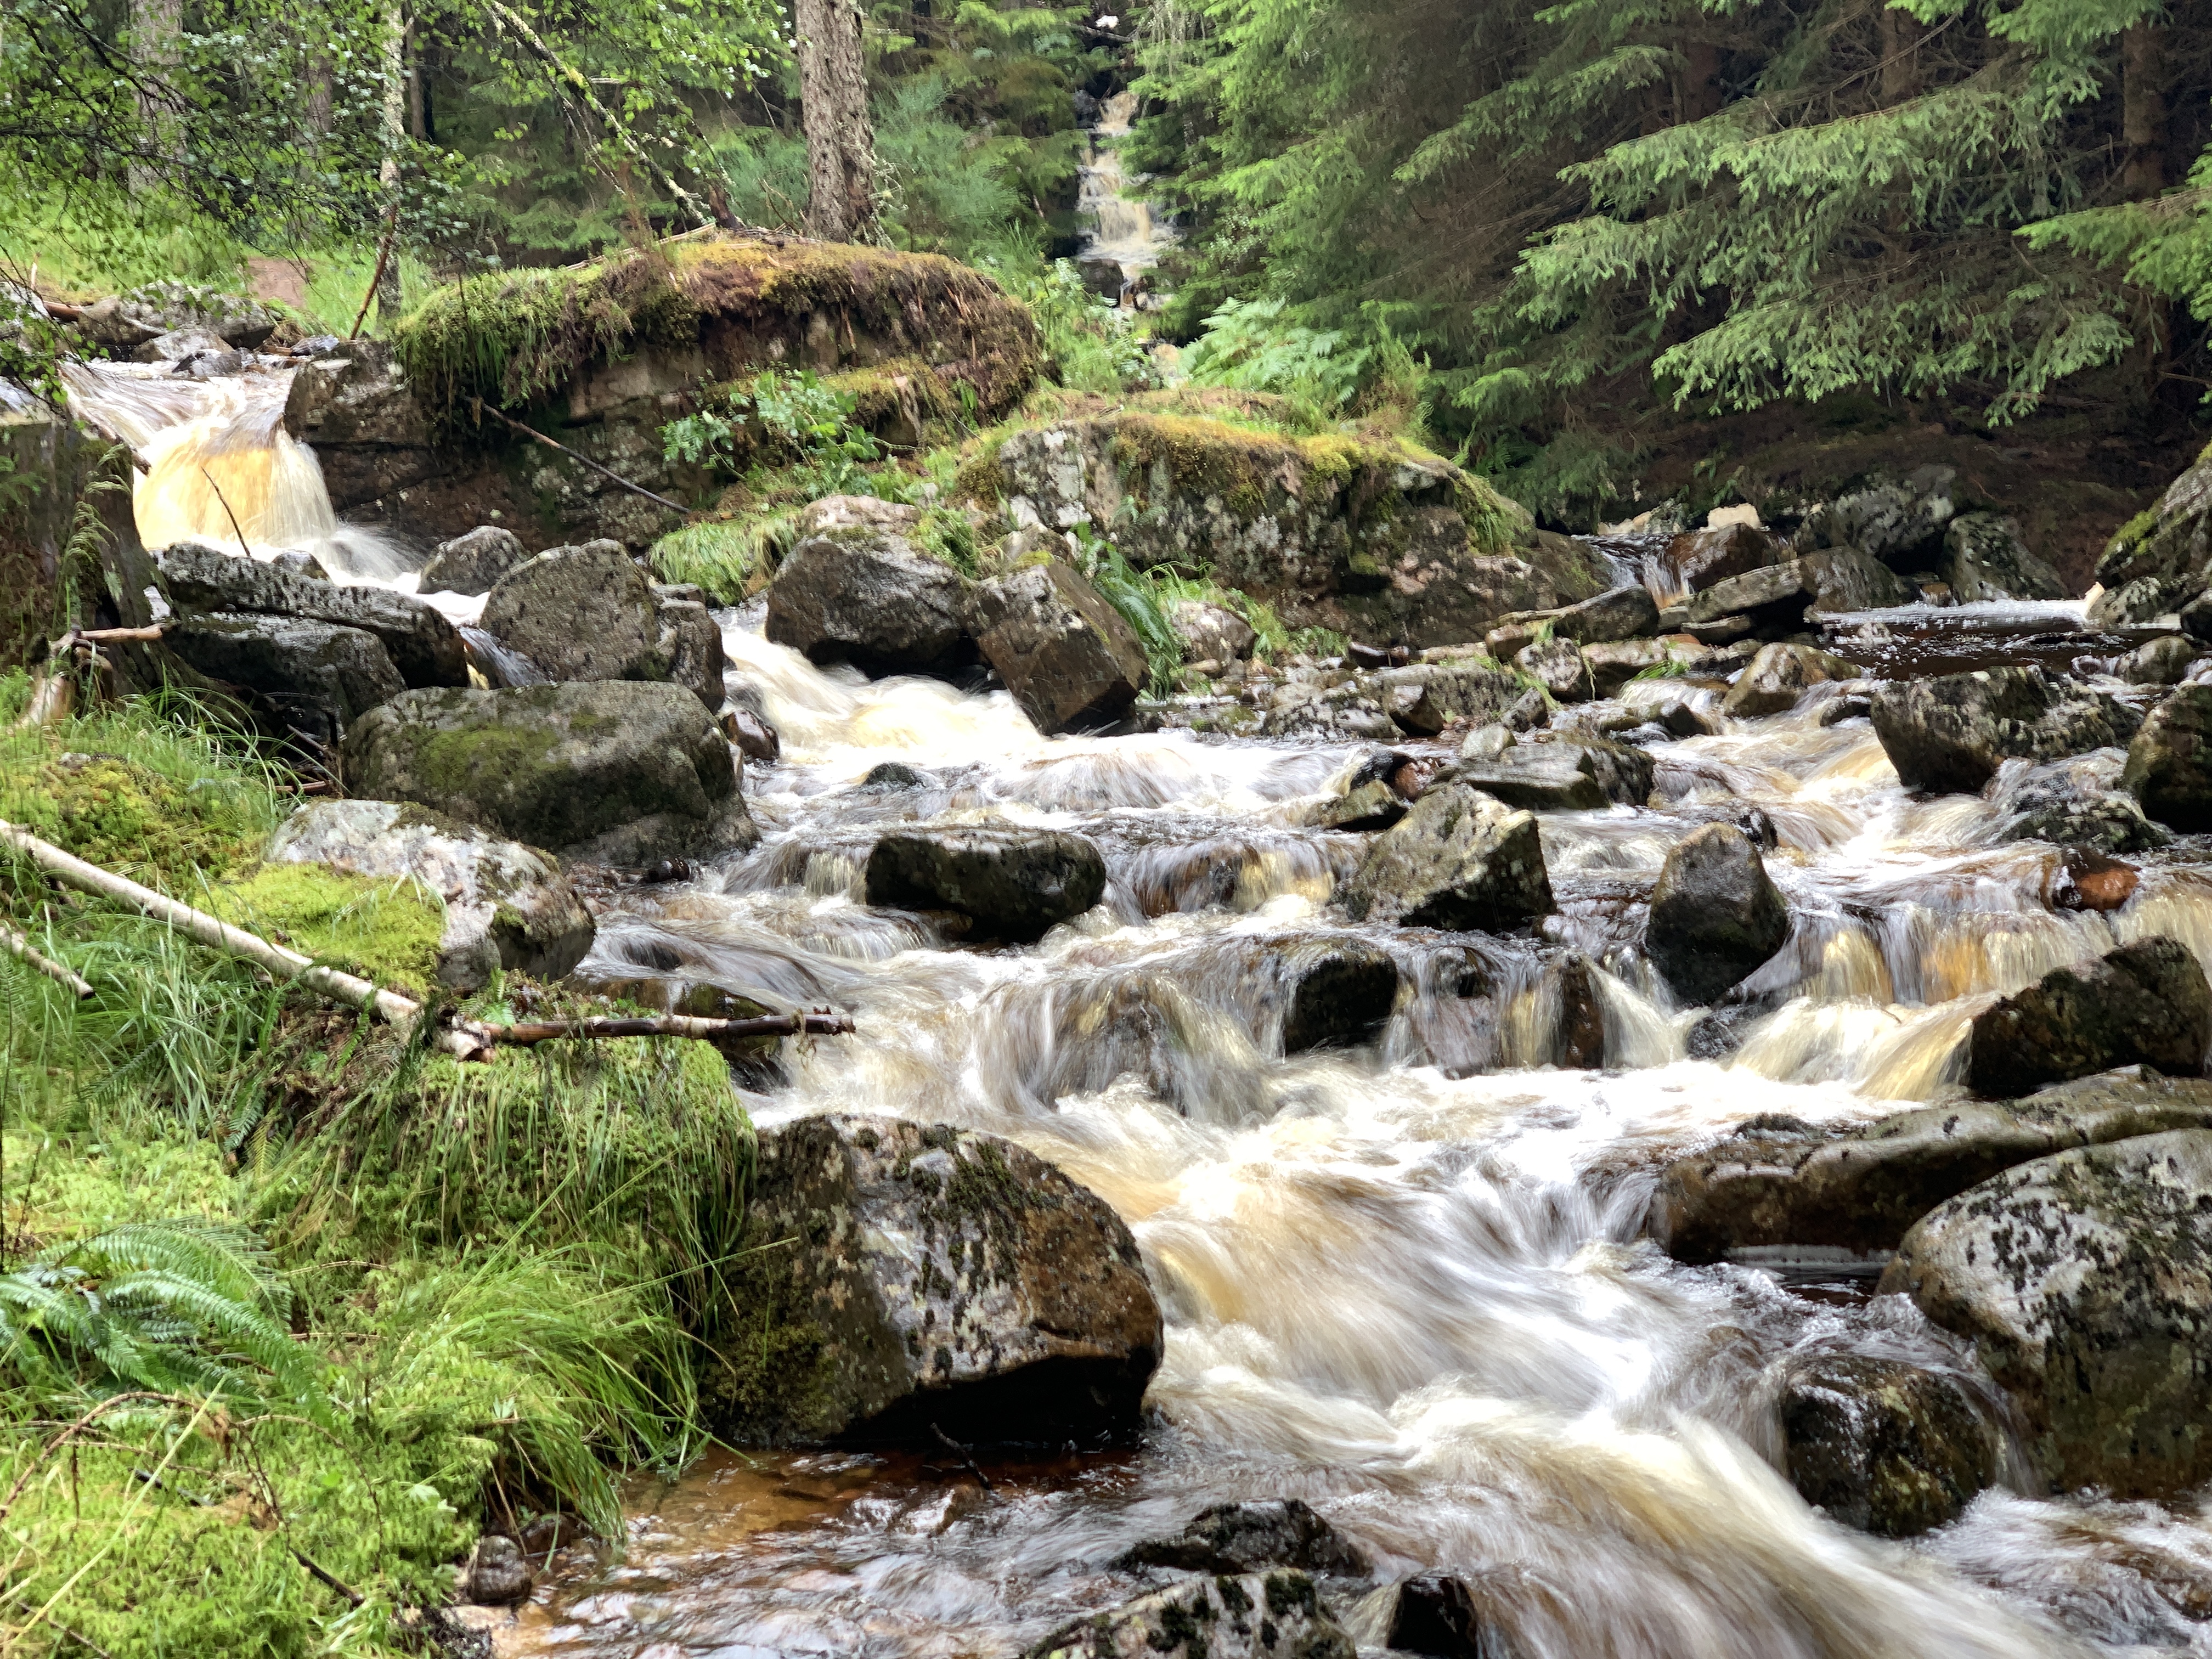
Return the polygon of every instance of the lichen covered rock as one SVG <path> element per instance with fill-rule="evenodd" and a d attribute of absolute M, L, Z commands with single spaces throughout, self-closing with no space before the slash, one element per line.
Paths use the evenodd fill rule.
<path fill-rule="evenodd" d="M 1072 1621 L 1028 1649 L 1023 1659 L 1158 1659 L 1158 1656 L 1182 1655 L 1186 1659 L 1355 1659 L 1357 1647 L 1350 1637 L 1326 1613 L 1312 1581 L 1304 1572 L 1284 1571 L 1196 1579 L 1139 1597 L 1112 1610 Z"/>
<path fill-rule="evenodd" d="M 1132 1235 L 1109 1205 L 1020 1146 L 992 1135 L 878 1116 L 804 1117 L 761 1134 L 751 1233 L 762 1253 L 747 1262 L 748 1297 L 731 1322 L 733 1365 L 744 1366 L 754 1322 L 773 1311 L 808 1333 L 804 1361 L 789 1365 L 747 1403 L 732 1431 L 753 1439 L 933 1443 L 933 1425 L 960 1441 L 1051 1443 L 1133 1429 L 1146 1387 L 1160 1358 L 1163 1322 Z"/>
<path fill-rule="evenodd" d="M 349 787 L 357 794 L 390 801 L 413 801 L 565 859 L 630 865 L 753 844 L 759 836 L 744 805 L 728 744 L 695 696 L 680 687 L 651 683 L 587 681 L 495 690 L 422 690 L 403 693 L 355 725 L 342 751 Z"/>
<path fill-rule="evenodd" d="M 1859 678 L 1863 671 L 1848 659 L 1811 646 L 1778 641 L 1765 645 L 1737 678 L 1722 702 L 1723 712 L 1735 718 L 1751 718 L 1787 712 L 1794 708 L 1805 689 L 1813 684 Z"/>
<path fill-rule="evenodd" d="M 531 556 L 511 531 L 497 526 L 482 526 L 441 544 L 419 574 L 418 591 L 426 593 L 443 591 L 468 595 L 486 594 L 499 579 Z"/>
<path fill-rule="evenodd" d="M 2094 578 L 2103 590 L 2092 603 L 2087 615 L 2091 624 L 2104 626 L 2149 622 L 2181 609 L 2212 586 L 2212 451 L 2209 451 L 2175 479 L 2155 506 L 2119 529 L 2097 563 Z"/>
<path fill-rule="evenodd" d="M 2099 1486 L 2122 1498 L 2170 1496 L 2212 1477 L 2212 1129 L 2186 1129 L 2065 1152 L 2014 1168 L 1938 1206 L 1907 1233 L 1880 1285 L 1882 1292 L 1909 1294 L 1932 1322 L 1973 1342 L 1979 1363 L 2008 1393 L 2024 1423 L 2029 1457 L 2056 1489 Z"/>
<path fill-rule="evenodd" d="M 510 568 L 493 583 L 482 613 L 482 627 L 504 647 L 520 653 L 555 681 L 627 680 L 676 683 L 690 690 L 712 712 L 723 702 L 720 637 L 702 605 L 659 596 L 634 559 L 614 540 L 599 540 L 579 546 L 552 548 Z"/>
<path fill-rule="evenodd" d="M 1351 916 L 1442 929 L 1511 930 L 1553 910 L 1553 902 L 1536 819 L 1531 812 L 1514 810 L 1467 784 L 1449 783 L 1429 789 L 1399 823 L 1379 835 L 1340 897 Z"/>
<path fill-rule="evenodd" d="M 1783 1378 L 1779 1412 L 1786 1471 L 1800 1494 L 1844 1525 L 1885 1537 L 1910 1537 L 1952 1521 L 1990 1480 L 1996 1456 L 1995 1438 L 1966 1389 L 1955 1377 L 1899 1361 L 1845 1353 L 1808 1356 L 1790 1363 Z"/>
<path fill-rule="evenodd" d="M 552 981 L 568 973 L 587 952 L 595 926 L 556 861 L 533 848 L 495 836 L 418 805 L 375 800 L 325 800 L 303 804 L 279 829 L 267 853 L 271 864 L 314 864 L 348 874 L 391 879 L 411 878 L 443 901 L 445 922 L 438 949 L 437 977 L 441 985 L 465 992 L 479 989 L 501 969 Z"/>
<path fill-rule="evenodd" d="M 250 694 L 258 720 L 279 737 L 295 731 L 318 744 L 334 747 L 361 716 L 407 689 L 378 637 L 361 629 L 288 616 L 216 614 L 184 617 L 166 626 L 162 642 L 177 658 L 211 680 Z"/>
<path fill-rule="evenodd" d="M 1969 1030 L 1966 1070 L 1968 1086 L 1983 1096 L 2005 1096 L 2124 1066 L 2142 1064 L 2179 1077 L 2201 1074 L 2212 1039 L 2212 989 L 2195 955 L 2179 940 L 2161 936 L 2142 939 L 2098 957 L 2054 969 L 2033 985 L 1975 1015 Z"/>
<path fill-rule="evenodd" d="M 1120 1564 L 1131 1566 L 1158 1566 L 1210 1574 L 1243 1574 L 1271 1567 L 1289 1567 L 1312 1573 L 1360 1577 L 1370 1569 L 1365 1556 L 1305 1502 L 1296 1498 L 1217 1504 L 1195 1515 L 1180 1534 L 1142 1541 L 1124 1553 Z"/>
<path fill-rule="evenodd" d="M 2139 717 L 2112 698 L 2086 691 L 2035 666 L 2008 666 L 1921 680 L 1885 683 L 1871 699 L 1874 727 L 1900 779 L 1909 788 L 1978 793 L 2010 757 L 2046 761 L 2127 743 L 2136 733 Z"/>

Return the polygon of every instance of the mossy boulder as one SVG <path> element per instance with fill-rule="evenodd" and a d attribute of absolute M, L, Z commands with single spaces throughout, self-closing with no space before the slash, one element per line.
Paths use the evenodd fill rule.
<path fill-rule="evenodd" d="M 520 971 L 544 981 L 559 978 L 580 962 L 592 940 L 595 925 L 553 858 L 535 849 L 496 837 L 418 805 L 374 800 L 325 800 L 303 804 L 280 828 L 269 849 L 270 866 L 304 865 L 392 884 L 410 880 L 443 900 L 443 924 L 436 940 L 435 978 L 440 984 L 465 992 L 480 988 L 500 969 Z"/>
<path fill-rule="evenodd" d="M 367 798 L 416 803 L 565 859 L 629 865 L 751 845 L 759 838 L 744 804 L 728 744 L 695 696 L 678 685 L 640 682 L 588 681 L 493 690 L 422 690 L 405 692 L 359 721 L 347 737 L 342 757 L 349 789 Z"/>
<path fill-rule="evenodd" d="M 1109 534 L 1136 566 L 1209 567 L 1215 580 L 1267 602 L 1292 626 L 1320 625 L 1370 641 L 1427 646 L 1476 641 L 1502 613 L 1551 608 L 1592 596 L 1609 585 L 1598 561 L 1577 542 L 1539 534 L 1528 513 L 1447 461 L 1399 440 L 1336 432 L 1304 436 L 1180 409 L 1171 397 L 1151 396 L 1120 410 L 1020 429 L 1000 438 L 963 470 L 962 485 L 1022 522 L 1032 518 L 1055 530 L 1085 521 Z"/>
<path fill-rule="evenodd" d="M 2057 1491 L 2097 1486 L 2122 1498 L 2169 1496 L 2212 1477 L 2212 1129 L 2185 1129 L 2061 1152 L 2008 1170 L 1938 1206 L 1908 1231 L 1881 1282 L 1881 1292 L 1909 1294 L 1931 1322 L 1972 1342 L 1980 1364 L 2008 1392 L 2024 1425 L 2026 1449 L 2035 1468 Z"/>
<path fill-rule="evenodd" d="M 421 883 L 281 860 L 211 888 L 199 902 L 227 921 L 319 960 L 326 961 L 419 997 L 440 985 L 446 915 L 438 893 Z"/>
<path fill-rule="evenodd" d="M 705 502 L 713 481 L 665 453 L 658 431 L 705 387 L 750 381 L 761 370 L 812 368 L 860 398 L 861 416 L 900 442 L 914 441 L 905 429 L 968 408 L 988 418 L 1010 410 L 1030 387 L 1042 358 L 1030 313 L 988 275 L 939 256 L 786 238 L 719 236 L 648 250 L 627 250 L 576 268 L 513 270 L 473 277 L 436 292 L 396 330 L 388 356 L 355 344 L 301 371 L 287 410 L 287 430 L 316 447 L 339 509 L 416 537 L 442 541 L 489 520 L 506 526 L 531 550 L 608 536 L 641 551 L 682 517 L 473 411 L 474 400 L 505 410 L 617 475 L 665 496 Z"/>
<path fill-rule="evenodd" d="M 751 1440 L 933 1443 L 934 1428 L 965 1441 L 1060 1443 L 1133 1429 L 1163 1341 L 1162 1317 L 1130 1231 L 1106 1203 L 1020 1146 L 994 1136 L 884 1117 L 842 1115 L 803 1118 L 761 1134 L 751 1237 L 760 1254 L 747 1259 L 721 1376 L 704 1379 L 732 1434 Z M 753 1350 L 757 1318 L 781 1324 L 793 1360 L 764 1375 Z"/>
<path fill-rule="evenodd" d="M 2177 477 L 2154 507 L 2126 523 L 2115 535 L 2096 565 L 2095 576 L 2103 591 L 2091 602 L 2087 615 L 2092 624 L 2110 625 L 2148 622 L 2180 609 L 2212 586 L 2212 449 Z"/>

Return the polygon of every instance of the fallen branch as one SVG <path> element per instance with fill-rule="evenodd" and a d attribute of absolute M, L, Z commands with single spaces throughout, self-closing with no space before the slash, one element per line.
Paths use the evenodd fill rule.
<path fill-rule="evenodd" d="M 347 337 L 349 342 L 357 338 L 385 274 L 397 232 L 399 207 L 396 200 L 388 210 L 386 228 L 380 240 L 378 255 L 369 284 L 360 308 Z M 390 319 L 380 318 L 380 326 L 388 326 Z"/>
<path fill-rule="evenodd" d="M 973 1474 L 984 1492 L 988 1494 L 993 1493 L 992 1485 L 974 1458 L 972 1447 L 958 1443 L 945 1433 L 937 1423 L 933 1421 L 929 1425 L 933 1436 L 941 1445 L 960 1457 L 967 1471 Z"/>
<path fill-rule="evenodd" d="M 479 414 L 487 413 L 514 430 L 572 459 L 620 486 L 686 517 L 695 516 L 695 510 L 680 505 L 626 478 L 572 448 L 477 400 L 471 400 Z"/>
<path fill-rule="evenodd" d="M 495 1044 L 530 1047 L 546 1041 L 645 1036 L 681 1036 L 702 1040 L 733 1039 L 775 1036 L 851 1034 L 854 1028 L 850 1015 L 819 1012 L 727 1019 L 672 1015 L 630 1018 L 593 1018 L 482 1027 L 477 1033 Z"/>
<path fill-rule="evenodd" d="M 94 994 L 91 985 L 65 965 L 45 956 L 36 950 L 25 935 L 3 924 L 0 924 L 0 945 L 38 971 L 69 988 L 80 1000 Z"/>
<path fill-rule="evenodd" d="M 156 624 L 146 627 L 123 627 L 99 629 L 73 630 L 54 644 L 52 650 L 57 654 L 79 642 L 99 644 L 134 641 L 157 641 L 163 637 L 163 626 Z"/>
<path fill-rule="evenodd" d="M 228 518 L 240 543 L 242 551 L 251 557 L 251 546 L 235 514 L 220 488 L 205 466 L 202 465 L 198 470 L 216 495 Z"/>
<path fill-rule="evenodd" d="M 422 1012 L 422 1006 L 408 998 L 276 945 L 118 875 L 81 860 L 14 825 L 0 820 L 0 843 L 13 847 L 64 884 L 122 902 L 210 947 L 253 962 L 281 981 L 296 981 L 350 1006 L 368 1009 L 397 1027 L 410 1029 Z M 457 1028 L 440 1034 L 439 1045 L 462 1058 L 471 1057 L 484 1046 L 477 1035 Z"/>

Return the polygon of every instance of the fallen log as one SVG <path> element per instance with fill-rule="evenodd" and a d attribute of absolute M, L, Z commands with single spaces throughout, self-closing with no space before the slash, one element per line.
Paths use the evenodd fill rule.
<path fill-rule="evenodd" d="M 403 1030 L 410 1030 L 424 1012 L 422 1003 L 290 951 L 67 853 L 13 824 L 0 820 L 0 845 L 13 847 L 59 881 L 88 892 L 116 900 L 216 950 L 253 962 L 280 980 L 301 983 L 349 1006 L 368 1011 Z M 435 1045 L 465 1060 L 488 1060 L 495 1046 L 530 1047 L 546 1041 L 672 1036 L 708 1041 L 776 1036 L 849 1034 L 854 1028 L 850 1016 L 824 1010 L 728 1020 L 677 1015 L 591 1018 L 495 1026 L 471 1020 L 456 1020 L 436 1033 Z M 27 939 L 15 953 L 60 977 L 70 971 L 29 952 Z M 91 994 L 90 985 L 70 976 L 82 995 Z M 13 950 L 20 937 L 0 928 Z"/>
<path fill-rule="evenodd" d="M 854 1028 L 851 1016 L 826 1011 L 730 1019 L 672 1015 L 643 1017 L 604 1017 L 482 1027 L 479 1033 L 495 1044 L 527 1047 L 551 1040 L 639 1036 L 681 1036 L 710 1041 L 775 1036 L 851 1034 Z"/>

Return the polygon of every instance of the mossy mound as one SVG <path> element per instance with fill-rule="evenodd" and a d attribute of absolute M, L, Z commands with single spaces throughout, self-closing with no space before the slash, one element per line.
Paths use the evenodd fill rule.
<path fill-rule="evenodd" d="M 443 907 L 435 895 L 412 880 L 393 881 L 339 872 L 321 865 L 266 864 L 247 876 L 210 889 L 204 903 L 225 920 L 321 961 L 419 997 L 435 988 L 438 947 L 445 923 Z"/>
<path fill-rule="evenodd" d="M 595 369 L 609 370 L 613 386 L 586 391 L 600 402 L 692 384 L 725 380 L 779 364 L 927 377 L 929 403 L 959 396 L 950 388 L 965 383 L 985 413 L 1010 408 L 1033 380 L 1040 361 L 1036 332 L 1027 309 L 987 276 L 940 256 L 790 239 L 720 238 L 629 252 L 567 270 L 507 271 L 470 279 L 437 294 L 397 330 L 393 343 L 418 400 L 435 414 L 453 416 L 473 398 L 516 409 L 571 391 Z M 641 368 L 629 360 L 649 356 L 663 360 Z"/>
<path fill-rule="evenodd" d="M 82 860 L 188 896 L 200 878 L 216 879 L 255 858 L 266 831 L 259 801 L 241 799 L 217 776 L 198 787 L 117 755 L 62 753 L 35 763 L 13 776 L 0 768 L 0 818 L 21 824 Z"/>

